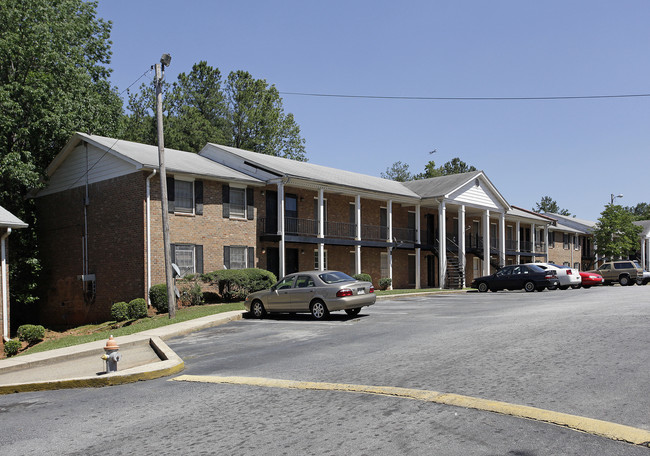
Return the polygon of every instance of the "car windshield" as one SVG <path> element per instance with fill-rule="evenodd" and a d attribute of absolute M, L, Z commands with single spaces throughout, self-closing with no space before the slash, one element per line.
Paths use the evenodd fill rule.
<path fill-rule="evenodd" d="M 343 282 L 355 281 L 355 279 L 344 273 L 336 271 L 331 271 L 319 275 L 319 278 L 324 282 L 328 284 L 338 283 Z"/>

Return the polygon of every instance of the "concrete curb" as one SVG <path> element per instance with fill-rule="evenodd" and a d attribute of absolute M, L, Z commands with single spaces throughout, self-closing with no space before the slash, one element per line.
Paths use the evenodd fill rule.
<path fill-rule="evenodd" d="M 376 296 L 377 300 L 382 300 L 394 298 L 398 298 L 414 296 L 440 295 L 449 294 L 453 294 L 466 293 L 474 291 L 473 289 L 464 289 L 460 290 L 443 290 L 423 292 L 405 293 L 400 294 L 380 295 Z"/>
<path fill-rule="evenodd" d="M 244 311 L 230 311 L 166 326 L 143 332 L 115 338 L 121 349 L 148 343 L 153 351 L 158 355 L 160 361 L 146 364 L 103 375 L 74 375 L 69 378 L 55 379 L 44 381 L 29 381 L 0 384 L 0 394 L 8 394 L 20 392 L 39 391 L 72 388 L 109 386 L 154 379 L 175 374 L 184 370 L 184 361 L 169 348 L 164 340 L 185 335 L 192 332 L 216 326 L 241 319 Z M 0 360 L 0 374 L 20 373 L 63 362 L 91 357 L 100 357 L 104 352 L 103 347 L 107 341 L 103 340 L 8 359 Z"/>

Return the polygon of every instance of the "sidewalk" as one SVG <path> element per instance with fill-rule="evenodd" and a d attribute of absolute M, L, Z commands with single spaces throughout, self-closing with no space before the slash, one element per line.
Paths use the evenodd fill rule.
<path fill-rule="evenodd" d="M 115 338 L 118 344 L 122 359 L 118 364 L 118 371 L 110 374 L 104 373 L 105 367 L 101 357 L 104 353 L 105 340 L 28 355 L 0 360 L 0 394 L 81 387 L 94 387 L 114 385 L 157 378 L 174 374 L 183 371 L 184 363 L 163 341 L 199 330 L 219 325 L 242 318 L 244 311 L 231 311 L 174 324 L 143 332 Z"/>

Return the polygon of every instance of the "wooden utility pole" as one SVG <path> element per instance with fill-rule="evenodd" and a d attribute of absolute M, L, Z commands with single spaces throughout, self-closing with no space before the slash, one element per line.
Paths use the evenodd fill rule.
<path fill-rule="evenodd" d="M 155 64 L 156 109 L 159 159 L 159 174 L 161 189 L 161 202 L 163 234 L 167 293 L 169 318 L 175 318 L 176 309 L 175 294 L 171 257 L 168 212 L 168 203 L 166 173 L 164 155 L 163 111 L 162 102 L 162 84 L 164 72 L 164 66 L 169 64 L 171 58 L 168 54 L 164 54 L 161 63 Z"/>

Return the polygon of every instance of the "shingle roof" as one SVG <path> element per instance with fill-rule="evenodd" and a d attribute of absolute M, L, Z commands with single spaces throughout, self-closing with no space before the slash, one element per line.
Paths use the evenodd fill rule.
<path fill-rule="evenodd" d="M 541 215 L 535 214 L 534 212 L 525 210 L 521 208 L 515 206 L 511 206 L 511 209 L 507 211 L 507 215 L 510 216 L 518 217 L 535 220 L 539 221 L 542 223 L 547 224 L 551 222 L 548 218 Z"/>
<path fill-rule="evenodd" d="M 29 226 L 7 210 L 0 206 L 0 226 L 4 227 L 15 228 L 24 228 Z"/>
<path fill-rule="evenodd" d="M 165 166 L 167 171 L 227 180 L 261 183 L 258 179 L 249 176 L 245 174 L 227 167 L 194 153 L 165 148 Z M 121 155 L 145 168 L 155 169 L 159 168 L 158 150 L 157 146 L 142 144 L 128 141 L 81 133 L 77 133 L 77 136 L 105 150 L 110 149 L 113 153 Z"/>
<path fill-rule="evenodd" d="M 371 191 L 392 194 L 401 196 L 418 198 L 417 194 L 399 182 L 335 168 L 268 155 L 216 144 L 208 144 L 206 148 L 212 147 L 240 157 L 246 161 L 283 176 L 292 177 L 333 185 L 365 189 Z"/>
<path fill-rule="evenodd" d="M 576 218 L 572 216 L 566 216 L 554 213 L 546 213 L 544 214 L 552 218 L 553 218 L 563 225 L 567 226 L 572 227 L 578 230 L 581 230 L 587 233 L 591 233 L 595 227 L 597 222 L 586 220 Z"/>
<path fill-rule="evenodd" d="M 444 196 L 455 190 L 469 181 L 482 174 L 482 171 L 472 171 L 474 172 L 463 173 L 443 176 L 426 179 L 416 180 L 404 182 L 403 185 L 416 193 L 423 198 L 431 198 Z"/>

